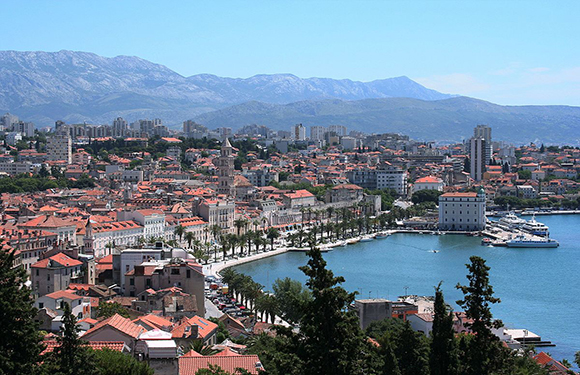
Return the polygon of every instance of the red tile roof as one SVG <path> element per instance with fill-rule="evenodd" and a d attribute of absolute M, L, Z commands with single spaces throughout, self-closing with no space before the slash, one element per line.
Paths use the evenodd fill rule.
<path fill-rule="evenodd" d="M 48 297 L 54 299 L 64 298 L 72 300 L 76 300 L 84 298 L 70 291 L 60 290 L 62 291 L 56 291 L 46 295 L 46 297 Z"/>
<path fill-rule="evenodd" d="M 188 319 L 183 320 L 181 324 L 176 327 L 172 330 L 172 337 L 177 338 L 183 338 L 185 333 L 185 337 L 189 337 L 186 332 L 186 328 L 192 325 L 196 325 L 198 328 L 198 335 L 204 339 L 217 330 L 218 325 L 205 319 L 198 316 L 193 317 Z"/>
<path fill-rule="evenodd" d="M 179 375 L 192 375 L 196 374 L 198 370 L 209 368 L 209 365 L 218 366 L 228 373 L 235 373 L 237 368 L 242 368 L 253 374 L 257 374 L 263 369 L 260 361 L 258 355 L 238 355 L 234 356 L 203 356 L 199 357 L 189 356 L 183 356 L 179 358 Z"/>
<path fill-rule="evenodd" d="M 111 327 L 121 332 L 128 336 L 132 337 L 136 339 L 140 334 L 146 331 L 144 328 L 135 324 L 129 319 L 122 317 L 118 313 L 99 323 L 85 333 L 83 337 L 89 336 L 93 333 L 105 327 Z"/>
<path fill-rule="evenodd" d="M 122 352 L 126 344 L 122 341 L 89 341 L 88 345 L 91 349 L 96 350 L 108 349 L 116 351 Z M 46 346 L 44 350 L 41 354 L 42 355 L 53 352 L 55 348 L 59 347 L 59 343 L 55 340 L 46 340 L 42 342 Z"/>
<path fill-rule="evenodd" d="M 56 263 L 56 266 L 69 267 L 79 266 L 82 265 L 82 262 L 72 258 L 63 253 L 59 253 L 47 258 L 39 261 L 31 265 L 31 267 L 36 268 L 47 268 L 50 261 Z"/>

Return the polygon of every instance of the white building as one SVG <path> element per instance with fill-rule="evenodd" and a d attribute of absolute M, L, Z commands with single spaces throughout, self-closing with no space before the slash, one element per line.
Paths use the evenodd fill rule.
<path fill-rule="evenodd" d="M 306 128 L 301 124 L 297 124 L 292 127 L 291 133 L 292 139 L 299 141 L 304 141 L 306 138 Z"/>
<path fill-rule="evenodd" d="M 47 155 L 49 161 L 66 161 L 67 165 L 72 163 L 72 141 L 69 135 L 66 135 L 53 135 L 47 139 Z"/>
<path fill-rule="evenodd" d="M 439 197 L 439 228 L 443 230 L 472 231 L 477 231 L 484 230 L 486 225 L 485 209 L 486 205 L 486 200 L 485 191 L 481 188 L 478 193 L 445 193 Z"/>
<path fill-rule="evenodd" d="M 126 279 L 125 274 L 135 268 L 135 266 L 140 265 L 145 262 L 156 260 L 157 261 L 162 259 L 163 249 L 161 248 L 145 248 L 141 249 L 131 249 L 123 250 L 120 255 L 120 278 L 121 288 L 124 293 L 125 289 L 125 281 Z"/>
<path fill-rule="evenodd" d="M 431 176 L 426 176 L 416 180 L 413 186 L 413 193 L 422 190 L 432 190 L 443 191 L 444 185 L 443 180 L 437 177 Z"/>
<path fill-rule="evenodd" d="M 0 172 L 6 173 L 12 176 L 24 173 L 29 173 L 34 172 L 35 168 L 33 163 L 27 161 L 23 162 L 14 162 L 0 162 Z"/>
<path fill-rule="evenodd" d="M 346 136 L 347 134 L 347 130 L 346 126 L 340 125 L 331 125 L 327 127 L 327 132 L 333 132 L 337 134 L 335 135 L 342 136 Z"/>
<path fill-rule="evenodd" d="M 128 127 L 128 122 L 121 117 L 117 117 L 113 122 L 112 131 L 112 136 L 116 138 L 124 137 L 127 133 Z"/>
<path fill-rule="evenodd" d="M 23 140 L 22 133 L 18 132 L 7 132 L 5 138 L 7 144 L 12 146 L 16 145 L 17 142 Z"/>
<path fill-rule="evenodd" d="M 154 237 L 164 237 L 165 231 L 165 215 L 162 211 L 150 209 L 141 209 L 143 210 L 127 211 L 122 211 L 118 213 L 118 220 L 125 221 L 133 220 L 140 224 L 143 228 L 143 236 L 147 239 Z"/>
<path fill-rule="evenodd" d="M 396 190 L 399 195 L 407 195 L 407 172 L 397 167 L 393 166 L 388 166 L 377 170 L 377 182 L 376 189 L 392 189 Z"/>
<path fill-rule="evenodd" d="M 343 147 L 343 149 L 348 150 L 354 150 L 357 146 L 357 139 L 353 137 L 348 136 L 344 136 L 340 138 L 340 143 Z"/>
<path fill-rule="evenodd" d="M 94 223 L 89 221 L 85 228 L 85 234 L 84 243 L 86 252 L 91 253 L 97 258 L 101 258 L 111 254 L 113 249 L 117 246 L 133 246 L 137 245 L 139 238 L 143 237 L 144 228 L 135 221 L 122 221 L 116 222 Z"/>
<path fill-rule="evenodd" d="M 326 128 L 322 126 L 311 126 L 310 129 L 310 140 L 315 140 L 320 141 L 324 140 L 324 136 L 326 132 Z"/>

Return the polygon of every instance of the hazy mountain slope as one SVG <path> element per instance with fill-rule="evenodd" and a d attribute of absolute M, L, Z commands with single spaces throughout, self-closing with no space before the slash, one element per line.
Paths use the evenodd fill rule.
<path fill-rule="evenodd" d="M 9 111 L 45 126 L 56 119 L 71 121 L 110 122 L 114 116 L 122 115 L 131 120 L 141 117 L 161 117 L 168 123 L 178 123 L 197 114 L 253 100 L 281 104 L 304 100 L 336 98 L 351 100 L 392 97 L 409 97 L 427 100 L 443 99 L 451 97 L 426 88 L 405 77 L 393 78 L 365 83 L 356 81 L 319 78 L 302 79 L 289 74 L 259 75 L 245 79 L 224 78 L 206 74 L 184 77 L 162 65 L 152 63 L 137 57 L 121 56 L 106 58 L 92 53 L 68 51 L 50 52 L 32 52 L 0 51 L 0 110 Z"/>
<path fill-rule="evenodd" d="M 278 105 L 256 102 L 250 102 L 197 116 L 195 120 L 210 127 L 219 126 L 230 126 L 234 128 L 253 123 L 269 126 L 280 129 L 288 129 L 292 124 L 319 125 L 340 124 L 345 125 L 351 130 L 358 130 L 368 132 L 400 132 L 419 139 L 457 141 L 471 136 L 473 127 L 478 124 L 488 124 L 492 126 L 494 139 L 523 143 L 540 139 L 545 142 L 564 143 L 579 143 L 576 138 L 580 138 L 580 108 L 563 106 L 501 106 L 475 99 L 464 97 L 458 97 L 436 101 L 427 101 L 405 98 L 374 99 L 355 101 L 329 100 L 296 102 L 285 105 Z"/>

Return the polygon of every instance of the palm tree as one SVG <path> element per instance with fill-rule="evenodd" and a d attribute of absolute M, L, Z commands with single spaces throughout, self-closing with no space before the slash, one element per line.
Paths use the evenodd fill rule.
<path fill-rule="evenodd" d="M 245 227 L 247 224 L 247 220 L 243 218 L 239 218 L 234 221 L 234 226 L 236 227 L 237 231 L 237 235 L 240 236 L 240 234 L 241 228 Z"/>
<path fill-rule="evenodd" d="M 248 250 L 248 256 L 251 252 L 251 247 L 252 241 L 255 235 L 255 232 L 250 230 L 251 231 L 246 232 L 245 234 L 245 238 L 247 242 Z"/>
<path fill-rule="evenodd" d="M 228 234 L 227 237 L 228 246 L 231 247 L 232 253 L 232 258 L 234 257 L 235 253 L 235 249 L 238 243 L 239 243 L 238 236 L 237 236 L 234 234 Z"/>
<path fill-rule="evenodd" d="M 105 246 L 108 250 L 109 248 L 109 254 L 113 253 L 112 252 L 112 250 L 115 246 L 113 242 L 108 242 Z"/>
<path fill-rule="evenodd" d="M 213 347 L 212 346 L 208 346 L 204 345 L 204 341 L 202 340 L 193 340 L 186 351 L 186 353 L 192 350 L 203 356 L 211 356 L 218 353 L 220 351 L 213 349 Z"/>
<path fill-rule="evenodd" d="M 182 240 L 182 238 L 185 232 L 185 231 L 184 227 L 180 224 L 176 226 L 174 230 L 174 234 L 179 237 L 180 243 Z"/>
<path fill-rule="evenodd" d="M 280 237 L 280 234 L 277 228 L 272 227 L 268 228 L 268 229 L 266 237 L 269 239 L 270 239 L 271 246 L 271 250 L 274 250 L 273 246 L 276 239 Z"/>
<path fill-rule="evenodd" d="M 298 240 L 299 244 L 299 247 L 302 247 L 303 240 L 306 234 L 306 232 L 301 228 L 297 233 Z"/>
<path fill-rule="evenodd" d="M 332 206 L 330 206 L 326 208 L 327 215 L 328 221 L 330 221 L 332 217 L 332 215 L 334 212 L 334 207 Z"/>
<path fill-rule="evenodd" d="M 195 236 L 193 232 L 186 232 L 185 234 L 185 238 L 188 243 L 188 246 L 191 250 L 192 246 L 192 243 L 195 238 Z"/>
<path fill-rule="evenodd" d="M 222 229 L 219 225 L 215 224 L 209 228 L 209 232 L 211 233 L 214 240 L 217 240 L 222 230 Z"/>

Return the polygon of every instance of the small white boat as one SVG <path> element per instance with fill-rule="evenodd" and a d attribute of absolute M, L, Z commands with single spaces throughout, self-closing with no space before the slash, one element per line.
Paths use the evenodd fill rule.
<path fill-rule="evenodd" d="M 378 239 L 383 239 L 388 237 L 390 235 L 386 234 L 377 234 L 375 238 Z"/>
<path fill-rule="evenodd" d="M 369 236 L 365 236 L 360 239 L 360 242 L 369 242 L 375 239 L 373 238 L 375 237 Z"/>
<path fill-rule="evenodd" d="M 536 239 L 529 239 L 522 236 L 517 236 L 516 238 L 506 241 L 506 247 L 523 248 L 555 248 L 559 246 L 559 242 L 557 240 L 548 238 Z"/>
<path fill-rule="evenodd" d="M 430 250 L 430 252 L 434 253 L 438 253 L 440 251 L 438 250 Z"/>
<path fill-rule="evenodd" d="M 509 213 L 499 219 L 498 223 L 511 229 L 519 228 L 523 226 L 523 225 L 527 223 L 525 219 L 522 219 L 517 216 L 512 212 L 509 212 Z"/>

